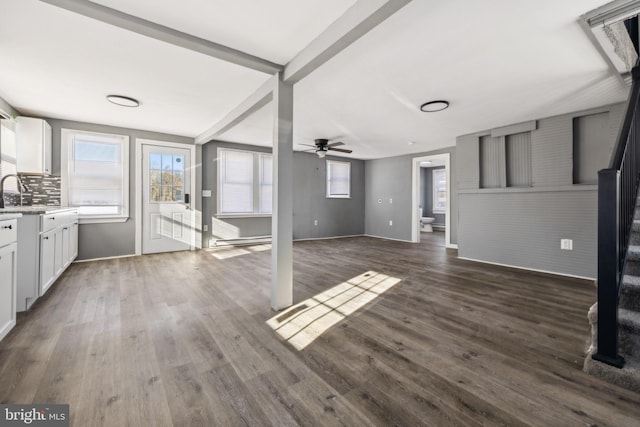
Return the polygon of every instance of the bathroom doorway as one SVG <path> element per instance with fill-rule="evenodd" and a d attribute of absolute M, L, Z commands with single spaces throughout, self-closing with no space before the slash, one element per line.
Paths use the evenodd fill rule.
<path fill-rule="evenodd" d="M 422 217 L 435 218 L 430 226 L 436 229 L 444 227 L 446 247 L 456 247 L 451 244 L 450 229 L 450 206 L 451 194 L 450 153 L 439 154 L 413 158 L 412 189 L 412 242 L 420 243 L 421 221 Z M 431 188 L 425 188 L 426 184 Z"/>

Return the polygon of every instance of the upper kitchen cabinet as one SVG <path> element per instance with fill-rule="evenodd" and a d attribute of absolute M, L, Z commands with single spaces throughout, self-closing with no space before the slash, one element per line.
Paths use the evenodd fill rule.
<path fill-rule="evenodd" d="M 34 118 L 22 117 L 18 117 L 16 129 L 17 155 L 17 171 L 20 173 L 39 174 L 50 175 L 52 170 L 51 166 L 52 148 L 52 128 L 45 120 Z"/>

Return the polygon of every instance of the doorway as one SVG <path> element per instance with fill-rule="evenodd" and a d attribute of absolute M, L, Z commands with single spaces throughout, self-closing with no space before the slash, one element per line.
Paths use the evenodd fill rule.
<path fill-rule="evenodd" d="M 421 204 L 420 206 L 421 196 L 420 192 L 421 186 L 421 167 L 431 165 L 444 165 L 446 184 L 445 232 L 445 243 L 447 248 L 455 248 L 456 246 L 451 243 L 451 187 L 450 158 L 449 153 L 431 155 L 413 158 L 412 163 L 412 242 L 416 243 L 420 243 L 420 219 L 422 215 Z"/>
<path fill-rule="evenodd" d="M 137 139 L 136 148 L 137 171 L 136 177 L 136 254 L 146 254 L 189 250 L 195 248 L 195 217 L 194 213 L 195 171 L 193 163 L 195 156 L 195 147 L 182 144 Z"/>

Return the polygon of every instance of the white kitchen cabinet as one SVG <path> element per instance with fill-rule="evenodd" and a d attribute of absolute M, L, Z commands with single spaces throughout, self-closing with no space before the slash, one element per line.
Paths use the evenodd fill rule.
<path fill-rule="evenodd" d="M 57 230 L 52 230 L 41 235 L 40 250 L 40 288 L 42 289 L 41 294 L 45 293 L 55 280 L 57 275 L 56 260 L 56 244 Z"/>
<path fill-rule="evenodd" d="M 0 323 L 0 340 L 2 340 L 16 324 L 16 304 L 17 282 L 17 219 L 5 220 L 0 219 Z"/>
<path fill-rule="evenodd" d="M 37 299 L 48 291 L 58 278 L 77 256 L 78 220 L 78 214 L 76 209 L 65 208 L 53 209 L 45 207 L 40 210 L 36 207 L 25 207 L 23 217 L 19 220 L 18 245 L 19 249 L 18 260 L 18 272 L 17 311 L 27 311 Z"/>
<path fill-rule="evenodd" d="M 52 144 L 52 128 L 46 121 L 38 118 L 18 117 L 16 126 L 17 158 L 17 171 L 21 173 L 43 174 L 47 175 L 51 174 Z"/>

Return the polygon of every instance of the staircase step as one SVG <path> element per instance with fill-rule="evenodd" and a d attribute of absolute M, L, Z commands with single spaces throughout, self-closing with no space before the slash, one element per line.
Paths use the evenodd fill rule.
<path fill-rule="evenodd" d="M 628 360 L 628 361 L 640 364 L 640 312 L 621 308 L 618 311 L 619 337 L 619 344 L 620 354 Z"/>
<path fill-rule="evenodd" d="M 640 245 L 640 219 L 634 219 L 633 223 L 632 224 L 632 230 L 629 243 L 631 245 Z"/>
<path fill-rule="evenodd" d="M 612 383 L 636 392 L 640 393 L 640 363 L 633 360 L 625 360 L 625 366 L 621 369 L 616 368 L 594 360 L 593 360 L 589 354 L 585 360 L 584 370 L 590 374 L 608 381 Z"/>
<path fill-rule="evenodd" d="M 619 307 L 625 309 L 636 311 L 640 311 L 640 276 L 634 276 L 625 274 L 622 281 L 620 293 L 620 303 Z"/>
<path fill-rule="evenodd" d="M 630 245 L 627 250 L 625 269 L 624 273 L 625 275 L 640 276 L 640 245 Z"/>

